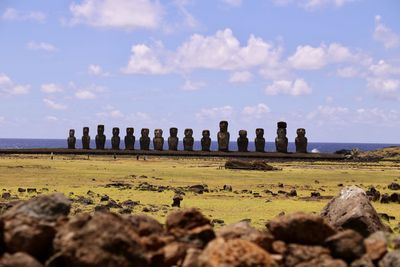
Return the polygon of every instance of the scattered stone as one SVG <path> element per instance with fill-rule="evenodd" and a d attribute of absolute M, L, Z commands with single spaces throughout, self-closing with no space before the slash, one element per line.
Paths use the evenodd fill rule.
<path fill-rule="evenodd" d="M 330 237 L 325 241 L 326 245 L 330 250 L 333 257 L 342 259 L 347 262 L 350 263 L 356 259 L 360 258 L 366 251 L 363 237 L 359 233 L 353 230 L 349 229 L 340 232 Z"/>
<path fill-rule="evenodd" d="M 5 192 L 1 194 L 3 195 L 1 197 L 4 199 L 10 199 L 11 198 L 11 194 L 9 192 Z"/>
<path fill-rule="evenodd" d="M 150 217 L 143 215 L 136 215 L 136 214 L 128 217 L 127 219 L 132 226 L 136 233 L 140 236 L 160 235 L 163 234 L 164 230 L 163 226 L 156 220 Z"/>
<path fill-rule="evenodd" d="M 390 196 L 386 193 L 384 193 L 381 198 L 381 203 L 386 204 L 388 204 L 390 201 Z"/>
<path fill-rule="evenodd" d="M 110 198 L 108 195 L 102 195 L 100 201 L 108 201 Z"/>
<path fill-rule="evenodd" d="M 386 254 L 383 258 L 379 263 L 379 267 L 396 267 L 400 266 L 400 252 L 399 250 L 395 250 Z"/>
<path fill-rule="evenodd" d="M 311 192 L 311 197 L 313 198 L 317 198 L 321 197 L 321 194 L 318 192 Z"/>
<path fill-rule="evenodd" d="M 376 211 L 371 204 L 365 192 L 361 188 L 354 186 L 350 186 L 341 190 L 340 194 L 332 199 L 321 212 L 321 216 L 326 219 L 333 227 L 339 230 L 346 229 L 352 229 L 360 233 L 365 237 L 377 231 L 388 231 L 387 227 L 381 221 Z"/>
<path fill-rule="evenodd" d="M 294 189 L 292 189 L 288 194 L 288 196 L 292 197 L 296 197 L 297 195 L 297 191 Z"/>
<path fill-rule="evenodd" d="M 58 255 L 58 259 L 65 263 L 65 266 L 83 266 L 87 267 L 106 266 L 118 266 L 122 267 L 139 266 L 148 266 L 148 260 L 145 255 L 143 246 L 140 239 L 131 223 L 119 215 L 105 212 L 90 214 L 80 214 L 76 216 L 58 230 L 54 243 L 55 254 Z"/>
<path fill-rule="evenodd" d="M 110 211 L 110 208 L 104 205 L 97 205 L 96 207 L 95 205 L 94 211 L 97 212 L 106 212 Z"/>
<path fill-rule="evenodd" d="M 16 190 L 20 193 L 26 192 L 26 189 L 22 188 L 19 188 Z"/>
<path fill-rule="evenodd" d="M 400 203 L 400 195 L 397 193 L 392 193 L 390 196 L 390 201 L 396 203 Z"/>
<path fill-rule="evenodd" d="M 336 267 L 347 267 L 347 264 L 341 260 L 333 259 L 330 255 L 329 249 L 318 246 L 310 246 L 295 244 L 289 244 L 283 256 L 284 266 L 287 267 L 309 267 L 313 266 Z"/>
<path fill-rule="evenodd" d="M 371 260 L 376 262 L 380 260 L 387 252 L 387 241 L 385 235 L 385 233 L 381 231 L 374 233 L 364 240 L 364 242 L 366 249 L 366 253 Z"/>
<path fill-rule="evenodd" d="M 180 203 L 183 199 L 182 195 L 180 194 L 175 194 L 173 198 L 173 202 L 171 206 L 174 207 L 178 207 L 178 208 L 180 207 Z"/>
<path fill-rule="evenodd" d="M 396 183 L 392 182 L 394 183 L 389 184 L 388 188 L 391 190 L 400 190 L 400 184 Z"/>
<path fill-rule="evenodd" d="M 312 245 L 322 245 L 327 238 L 335 234 L 337 232 L 320 217 L 316 215 L 297 212 L 289 215 L 278 217 L 268 222 L 266 226 L 277 240 L 281 240 L 288 243 L 294 243 Z"/>
<path fill-rule="evenodd" d="M 125 202 L 124 200 L 121 204 L 121 205 L 126 207 L 133 208 L 135 206 L 140 204 L 140 202 L 139 201 L 127 200 Z"/>
<path fill-rule="evenodd" d="M 166 220 L 166 229 L 170 232 L 176 230 L 187 230 L 194 229 L 194 228 L 206 225 L 210 225 L 210 223 L 209 219 L 205 218 L 197 209 L 191 208 L 190 209 L 178 210 L 171 213 L 169 215 Z"/>
<path fill-rule="evenodd" d="M 277 263 L 273 259 L 270 254 L 253 243 L 249 241 L 239 239 L 225 240 L 221 238 L 218 238 L 211 242 L 210 242 L 206 248 L 199 257 L 199 266 L 204 267 L 217 267 L 221 266 L 240 267 L 278 267 Z"/>
<path fill-rule="evenodd" d="M 43 265 L 30 255 L 23 252 L 18 252 L 14 254 L 4 254 L 0 260 L 0 266 L 3 267 L 43 267 Z"/>
<path fill-rule="evenodd" d="M 192 192 L 199 194 L 203 194 L 205 192 L 206 188 L 206 186 L 202 185 L 198 184 L 200 185 L 193 185 L 189 187 L 189 190 Z"/>
<path fill-rule="evenodd" d="M 370 201 L 379 201 L 381 194 L 375 187 L 371 186 L 366 192 L 366 194 L 368 197 Z"/>
<path fill-rule="evenodd" d="M 77 199 L 76 197 L 75 201 L 84 205 L 90 205 L 94 204 L 93 200 L 90 198 L 82 196 L 77 196 Z"/>
<path fill-rule="evenodd" d="M 71 203 L 64 195 L 58 193 L 47 195 L 36 197 L 24 202 L 19 203 L 7 211 L 1 216 L 4 223 L 4 242 L 8 252 L 14 253 L 17 252 L 25 252 L 40 260 L 46 259 L 50 252 L 52 247 L 52 243 L 56 230 L 55 228 L 57 220 L 69 214 Z"/>
<path fill-rule="evenodd" d="M 372 261 L 367 255 L 363 255 L 362 257 L 356 260 L 351 263 L 350 267 L 375 267 L 374 263 Z"/>
<path fill-rule="evenodd" d="M 232 192 L 232 186 L 231 185 L 227 185 L 227 184 L 223 186 L 223 190 L 225 191 Z"/>
<path fill-rule="evenodd" d="M 37 189 L 35 188 L 27 188 L 27 192 L 30 193 L 37 193 Z"/>

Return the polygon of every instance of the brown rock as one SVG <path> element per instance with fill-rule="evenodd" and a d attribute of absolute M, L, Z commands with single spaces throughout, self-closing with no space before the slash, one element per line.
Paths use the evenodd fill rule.
<path fill-rule="evenodd" d="M 148 266 L 148 261 L 145 256 L 144 252 L 144 248 L 134 228 L 130 222 L 119 215 L 105 212 L 97 212 L 92 215 L 86 214 L 80 214 L 71 219 L 68 223 L 62 226 L 57 233 L 54 243 L 55 252 L 59 255 L 58 261 L 64 262 L 65 266 L 89 267 L 102 266 L 117 266 L 121 267 Z"/>
<path fill-rule="evenodd" d="M 275 253 L 280 254 L 284 254 L 286 252 L 287 248 L 287 247 L 286 243 L 280 240 L 279 240 L 272 242 L 272 252 Z"/>
<path fill-rule="evenodd" d="M 68 215 L 70 208 L 70 202 L 63 194 L 56 194 L 39 196 L 18 204 L 13 207 L 1 216 L 4 223 L 4 242 L 8 252 L 25 252 L 35 257 L 40 260 L 45 260 L 50 254 L 52 247 L 52 243 L 55 233 L 56 220 Z"/>
<path fill-rule="evenodd" d="M 170 213 L 168 216 L 166 221 L 166 225 L 167 231 L 172 232 L 170 231 L 177 230 L 188 230 L 201 226 L 206 225 L 210 225 L 210 223 L 209 219 L 205 218 L 197 209 L 191 208 L 189 209 L 180 210 Z"/>
<path fill-rule="evenodd" d="M 340 194 L 330 201 L 321 212 L 321 216 L 327 219 L 328 222 L 334 227 L 339 230 L 346 229 L 353 229 L 366 237 L 377 231 L 388 231 L 387 227 L 382 222 L 373 206 L 371 204 L 365 192 L 361 188 L 354 186 L 350 186 L 341 190 Z"/>
<path fill-rule="evenodd" d="M 142 215 L 132 215 L 127 217 L 127 219 L 131 224 L 135 230 L 138 235 L 143 236 L 148 236 L 153 234 L 157 235 L 161 235 L 164 233 L 164 229 L 162 225 L 156 220 L 148 216 Z"/>
<path fill-rule="evenodd" d="M 385 238 L 385 233 L 381 231 L 377 232 L 376 232 L 364 240 L 364 243 L 366 248 L 367 254 L 372 261 L 379 261 L 387 252 L 387 245 L 388 247 L 386 236 Z"/>
<path fill-rule="evenodd" d="M 396 267 L 400 266 L 400 252 L 399 250 L 395 250 L 386 254 L 383 258 L 379 263 L 379 267 Z"/>
<path fill-rule="evenodd" d="M 375 266 L 371 259 L 366 255 L 365 255 L 359 259 L 356 260 L 351 263 L 350 267 L 375 267 Z"/>
<path fill-rule="evenodd" d="M 224 240 L 237 239 L 241 239 L 250 241 L 258 245 L 268 251 L 271 251 L 272 243 L 274 239 L 272 235 L 266 231 L 260 231 L 250 226 L 250 224 L 246 222 L 241 222 L 223 227 L 218 231 L 217 236 L 226 239 Z"/>
<path fill-rule="evenodd" d="M 326 245 L 331 251 L 333 257 L 342 259 L 349 263 L 361 257 L 366 251 L 363 238 L 359 233 L 353 230 L 348 229 L 338 233 L 330 237 L 326 241 Z"/>
<path fill-rule="evenodd" d="M 278 267 L 277 263 L 272 258 L 270 254 L 255 244 L 249 241 L 237 239 L 225 240 L 221 238 L 218 238 L 209 243 L 199 258 L 199 267 L 219 267 L 223 266 L 238 267 Z"/>
<path fill-rule="evenodd" d="M 42 267 L 44 266 L 31 256 L 23 252 L 18 252 L 14 254 L 4 254 L 2 258 L 0 260 L 0 267 Z"/>
<path fill-rule="evenodd" d="M 270 221 L 266 225 L 267 227 L 275 238 L 275 239 L 284 241 L 287 243 L 294 243 L 312 245 L 316 245 L 323 244 L 326 239 L 337 232 L 320 217 L 315 215 L 298 212 L 284 216 L 278 217 Z"/>
<path fill-rule="evenodd" d="M 319 246 L 309 246 L 294 244 L 289 244 L 287 249 L 284 255 L 284 267 L 308 267 L 312 266 L 325 267 L 347 267 L 347 264 L 341 260 L 337 260 L 333 259 L 330 255 L 330 251 L 326 248 Z"/>
<path fill-rule="evenodd" d="M 186 253 L 185 259 L 184 260 L 182 264 L 182 267 L 199 267 L 199 258 L 202 252 L 202 250 L 197 249 L 193 248 L 189 248 Z"/>

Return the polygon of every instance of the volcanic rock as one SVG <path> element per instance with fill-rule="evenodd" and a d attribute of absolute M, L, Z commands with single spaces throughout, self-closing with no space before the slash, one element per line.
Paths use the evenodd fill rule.
<path fill-rule="evenodd" d="M 371 204 L 365 192 L 361 188 L 354 186 L 350 186 L 341 190 L 340 194 L 332 199 L 321 212 L 321 216 L 327 220 L 333 227 L 339 230 L 346 229 L 352 229 L 360 233 L 365 237 L 377 231 L 388 231 L 387 227 L 382 222 L 373 206 Z"/>
<path fill-rule="evenodd" d="M 0 260 L 0 266 L 3 267 L 43 267 L 43 265 L 34 258 L 31 256 L 23 252 L 18 252 L 14 254 L 5 254 Z"/>
<path fill-rule="evenodd" d="M 331 251 L 333 257 L 342 259 L 349 263 L 359 258 L 364 254 L 366 250 L 363 237 L 357 232 L 353 230 L 348 229 L 340 232 L 330 237 L 325 241 L 326 245 Z"/>
<path fill-rule="evenodd" d="M 308 267 L 313 266 L 336 267 L 347 267 L 347 264 L 341 260 L 334 259 L 330 256 L 329 249 L 324 248 L 320 246 L 308 246 L 296 244 L 290 244 L 287 249 L 284 255 L 284 267 Z"/>
<path fill-rule="evenodd" d="M 395 250 L 386 254 L 383 258 L 379 263 L 379 267 L 396 267 L 400 266 L 400 252 L 399 250 Z"/>
<path fill-rule="evenodd" d="M 388 188 L 392 190 L 400 190 L 400 184 L 396 183 L 392 182 L 394 183 L 389 184 Z"/>

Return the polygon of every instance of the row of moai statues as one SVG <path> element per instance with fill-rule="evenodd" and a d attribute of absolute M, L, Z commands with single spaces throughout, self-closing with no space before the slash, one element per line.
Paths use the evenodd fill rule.
<path fill-rule="evenodd" d="M 287 122 L 278 122 L 277 136 L 275 142 L 277 152 L 288 153 Z M 230 133 L 228 131 L 228 121 L 221 121 L 219 125 L 220 130 L 217 135 L 218 145 L 218 151 L 229 152 Z M 297 131 L 297 136 L 295 140 L 296 153 L 307 153 L 307 139 L 305 136 L 305 129 L 299 128 Z M 265 152 L 264 128 L 256 128 L 255 149 L 256 152 Z M 193 151 L 194 141 L 193 134 L 193 130 L 189 128 L 184 130 L 183 146 L 185 151 Z M 163 129 L 154 129 L 153 146 L 154 150 L 163 150 L 164 144 Z M 248 152 L 248 146 L 249 142 L 246 130 L 240 130 L 237 144 L 239 152 Z M 177 151 L 179 141 L 177 128 L 173 127 L 170 130 L 170 135 L 168 139 L 168 150 Z M 104 125 L 98 125 L 97 130 L 97 134 L 95 139 L 96 149 L 105 149 L 106 137 L 104 133 Z M 133 150 L 135 142 L 134 129 L 130 127 L 126 129 L 126 135 L 124 139 L 125 150 Z M 149 150 L 151 140 L 149 136 L 150 130 L 144 127 L 141 131 L 141 136 L 139 141 L 141 150 Z M 201 151 L 210 151 L 211 145 L 210 130 L 203 130 L 201 142 Z M 112 131 L 111 145 L 113 150 L 119 150 L 121 141 L 119 136 L 120 132 L 119 128 L 114 127 Z M 82 146 L 83 149 L 90 149 L 90 144 L 89 127 L 83 127 Z M 75 149 L 76 143 L 75 130 L 71 129 L 67 140 L 69 149 Z"/>

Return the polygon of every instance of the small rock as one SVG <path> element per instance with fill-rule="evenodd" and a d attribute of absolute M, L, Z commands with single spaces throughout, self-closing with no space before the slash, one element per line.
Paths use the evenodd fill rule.
<path fill-rule="evenodd" d="M 311 197 L 313 198 L 317 198 L 321 197 L 321 194 L 318 192 L 311 192 Z"/>
<path fill-rule="evenodd" d="M 400 184 L 396 183 L 392 182 L 394 183 L 389 184 L 388 188 L 392 190 L 400 190 Z"/>
<path fill-rule="evenodd" d="M 175 194 L 173 198 L 173 202 L 171 206 L 174 207 L 180 207 L 180 204 L 183 199 L 182 195 L 180 194 Z"/>
<path fill-rule="evenodd" d="M 386 193 L 384 193 L 381 198 L 381 203 L 386 204 L 388 204 L 390 201 L 390 196 Z"/>
<path fill-rule="evenodd" d="M 227 185 L 227 184 L 223 186 L 223 190 L 225 191 L 232 192 L 233 189 L 231 185 Z"/>
<path fill-rule="evenodd" d="M 379 263 L 379 267 L 396 267 L 400 266 L 400 252 L 399 250 L 395 250 L 386 254 L 383 258 Z"/>
<path fill-rule="evenodd" d="M 366 249 L 366 253 L 371 260 L 374 261 L 379 261 L 387 252 L 387 241 L 385 235 L 385 233 L 381 231 L 374 233 L 364 240 L 364 242 Z"/>
<path fill-rule="evenodd" d="M 102 195 L 100 201 L 108 201 L 110 198 L 108 195 Z"/>
<path fill-rule="evenodd" d="M 27 188 L 27 192 L 30 193 L 36 193 L 37 191 L 37 189 L 35 188 Z"/>
<path fill-rule="evenodd" d="M 297 195 L 297 191 L 294 189 L 293 189 L 289 192 L 288 196 L 292 197 L 296 197 Z"/>
<path fill-rule="evenodd" d="M 5 199 L 10 199 L 11 198 L 11 194 L 9 192 L 6 192 L 2 193 L 2 198 Z"/>
<path fill-rule="evenodd" d="M 0 266 L 3 267 L 43 267 L 43 265 L 30 255 L 23 252 L 18 252 L 14 254 L 4 254 L 0 260 Z"/>
<path fill-rule="evenodd" d="M 365 253 L 366 249 L 364 243 L 363 237 L 357 232 L 349 229 L 350 230 L 345 230 L 338 233 L 330 237 L 325 241 L 326 245 L 330 250 L 333 257 L 342 259 L 349 263 L 361 257 Z"/>
<path fill-rule="evenodd" d="M 18 192 L 21 193 L 26 192 L 26 189 L 22 188 L 18 188 Z"/>

